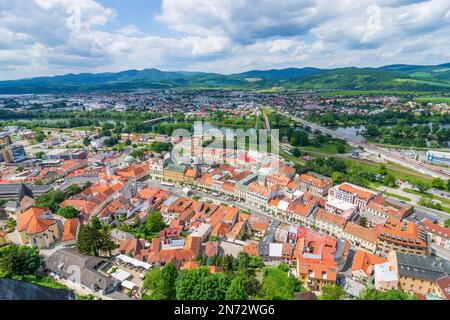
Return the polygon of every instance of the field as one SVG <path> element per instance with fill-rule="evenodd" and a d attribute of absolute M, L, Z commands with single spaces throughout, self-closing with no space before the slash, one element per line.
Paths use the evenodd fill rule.
<path fill-rule="evenodd" d="M 430 103 L 446 103 L 450 104 L 450 97 L 437 97 L 429 96 L 426 96 L 422 97 L 416 98 L 416 102 L 423 103 L 421 102 Z"/>

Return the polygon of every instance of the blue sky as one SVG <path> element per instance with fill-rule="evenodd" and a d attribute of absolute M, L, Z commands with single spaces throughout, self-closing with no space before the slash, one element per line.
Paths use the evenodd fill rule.
<path fill-rule="evenodd" d="M 445 0 L 319 0 L 78 0 L 0 0 L 0 80 L 69 73 L 118 71 L 130 69 L 158 68 L 164 70 L 183 70 L 231 73 L 259 69 L 311 66 L 325 68 L 353 66 L 377 66 L 400 63 L 411 64 L 438 64 L 450 62 L 450 1 Z"/>

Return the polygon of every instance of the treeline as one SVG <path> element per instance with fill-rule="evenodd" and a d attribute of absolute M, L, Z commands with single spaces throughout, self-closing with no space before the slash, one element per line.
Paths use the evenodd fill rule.
<path fill-rule="evenodd" d="M 265 267 L 260 258 L 253 258 L 242 252 L 235 258 L 230 255 L 221 257 L 207 258 L 199 257 L 200 268 L 178 271 L 173 264 L 168 263 L 161 269 L 157 268 L 149 270 L 145 276 L 144 285 L 145 292 L 142 299 L 157 300 L 223 300 L 272 299 L 285 300 L 294 299 L 294 292 L 304 290 L 296 278 L 289 273 L 289 267 L 283 263 L 276 267 Z M 211 273 L 207 266 L 207 261 L 214 262 L 215 266 L 222 266 L 225 272 Z M 262 272 L 262 281 L 260 282 L 257 277 L 258 272 Z"/>
<path fill-rule="evenodd" d="M 405 112 L 401 112 L 390 110 L 374 114 L 351 114 L 335 112 L 329 112 L 325 114 L 317 112 L 306 116 L 306 120 L 326 126 L 341 126 L 345 127 L 371 124 L 386 125 L 393 125 L 409 123 L 425 123 L 434 122 L 444 124 L 450 123 L 450 116 L 447 112 L 446 114 L 433 113 L 426 111 L 422 111 L 419 115 L 411 111 Z"/>

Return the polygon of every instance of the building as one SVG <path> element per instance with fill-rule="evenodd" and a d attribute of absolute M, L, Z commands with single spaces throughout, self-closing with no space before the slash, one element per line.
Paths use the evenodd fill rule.
<path fill-rule="evenodd" d="M 172 182 L 180 183 L 184 182 L 184 173 L 186 170 L 186 166 L 184 165 L 180 165 L 172 163 L 170 163 L 164 168 L 163 175 L 164 180 Z"/>
<path fill-rule="evenodd" d="M 28 244 L 32 246 L 35 246 L 40 249 L 47 248 L 55 242 L 59 237 L 59 230 L 56 221 L 48 208 L 38 207 L 31 207 L 17 217 L 17 229 L 22 244 Z"/>
<path fill-rule="evenodd" d="M 389 218 L 383 225 L 377 225 L 374 229 L 378 236 L 378 248 L 377 253 L 386 258 L 390 251 L 395 251 L 407 254 L 425 255 L 429 255 L 429 248 L 425 231 L 422 227 L 407 221 L 400 222 L 400 221 Z"/>
<path fill-rule="evenodd" d="M 66 220 L 64 223 L 63 229 L 64 229 L 62 238 L 62 242 L 64 246 L 71 246 L 76 244 L 77 243 L 77 239 L 80 226 L 79 220 L 77 218 L 73 218 L 73 219 Z"/>
<path fill-rule="evenodd" d="M 316 227 L 323 232 L 332 235 L 336 237 L 342 237 L 342 236 L 347 220 L 343 218 L 325 211 L 324 209 L 318 208 L 315 215 Z"/>
<path fill-rule="evenodd" d="M 86 289 L 95 292 L 99 292 L 103 294 L 107 294 L 112 292 L 117 288 L 118 284 L 100 270 L 108 262 L 101 258 L 79 254 L 76 248 L 72 248 L 70 249 L 62 249 L 56 251 L 44 261 L 44 269 L 48 272 L 52 272 L 67 281 L 69 287 Z"/>
<path fill-rule="evenodd" d="M 362 250 L 357 250 L 355 254 L 352 265 L 351 274 L 352 279 L 356 280 L 356 281 L 364 283 L 369 282 L 372 280 L 374 273 L 374 266 L 380 264 L 388 262 L 388 260 L 372 254 L 366 252 Z"/>
<path fill-rule="evenodd" d="M 410 254 L 406 254 L 397 252 L 393 252 L 389 257 L 390 261 L 397 266 L 399 277 L 399 289 L 412 293 L 420 293 L 420 294 L 436 296 L 440 298 L 446 299 L 446 297 L 443 293 L 438 282 L 443 277 L 450 275 L 450 265 L 448 261 L 442 260 L 429 256 L 427 257 Z"/>
<path fill-rule="evenodd" d="M 324 285 L 336 283 L 338 268 L 337 263 L 335 260 L 335 254 L 337 247 L 337 240 L 333 237 L 309 230 L 305 228 L 301 227 L 299 231 L 299 237 L 295 251 L 297 260 L 297 276 L 304 286 L 314 291 L 320 290 Z"/>
<path fill-rule="evenodd" d="M 130 256 L 138 260 L 146 262 L 150 254 L 150 247 L 151 243 L 145 240 L 133 237 L 129 239 L 121 241 L 119 248 L 120 253 L 125 255 Z"/>
<path fill-rule="evenodd" d="M 299 176 L 300 184 L 300 190 L 307 192 L 310 192 L 317 195 L 322 196 L 327 196 L 328 190 L 332 187 L 332 183 L 331 179 L 309 172 L 310 173 L 303 174 Z"/>
<path fill-rule="evenodd" d="M 348 183 L 344 183 L 334 187 L 329 190 L 328 200 L 336 199 L 354 205 L 360 209 L 364 209 L 371 199 L 372 199 L 377 195 L 370 190 Z"/>
<path fill-rule="evenodd" d="M 351 222 L 347 222 L 347 223 L 342 234 L 343 237 L 350 241 L 351 244 L 359 249 L 361 249 L 370 253 L 375 253 L 377 248 L 377 233 L 372 230 Z"/>
<path fill-rule="evenodd" d="M 391 201 L 388 200 L 380 194 L 370 200 L 362 212 L 362 216 L 366 218 L 368 222 L 372 225 L 374 225 L 385 222 L 387 218 L 395 219 L 401 221 L 407 216 L 413 212 L 413 206 L 407 205 L 401 205 L 395 204 Z"/>
<path fill-rule="evenodd" d="M 387 291 L 392 290 L 398 288 L 399 280 L 397 269 L 397 265 L 395 265 L 390 261 L 374 265 L 374 284 L 376 289 L 382 291 Z"/>
<path fill-rule="evenodd" d="M 10 145 L 1 150 L 0 158 L 0 162 L 5 161 L 3 162 L 10 163 L 17 163 L 22 161 L 26 159 L 26 155 L 24 147 L 21 145 Z"/>
<path fill-rule="evenodd" d="M 450 250 L 450 228 L 447 228 L 433 223 L 429 220 L 427 219 L 422 220 L 422 224 L 426 233 L 427 234 L 432 245 L 436 245 L 438 247 L 448 250 Z"/>
<path fill-rule="evenodd" d="M 426 152 L 427 161 L 435 163 L 450 165 L 450 153 L 448 152 L 446 152 L 434 151 L 431 150 Z"/>

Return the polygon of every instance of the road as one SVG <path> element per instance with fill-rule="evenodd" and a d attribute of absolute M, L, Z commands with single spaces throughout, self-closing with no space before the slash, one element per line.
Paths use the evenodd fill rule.
<path fill-rule="evenodd" d="M 354 139 L 344 134 L 338 133 L 332 130 L 293 116 L 288 115 L 290 119 L 298 123 L 334 137 L 339 139 L 346 140 L 351 146 L 362 148 L 368 152 L 376 155 L 387 160 L 398 164 L 409 169 L 416 171 L 435 177 L 441 178 L 446 180 L 450 178 L 450 171 L 443 168 L 438 168 L 428 164 L 408 158 L 397 152 L 390 150 L 383 149 L 377 146 L 375 146 L 366 142 L 362 142 Z"/>

